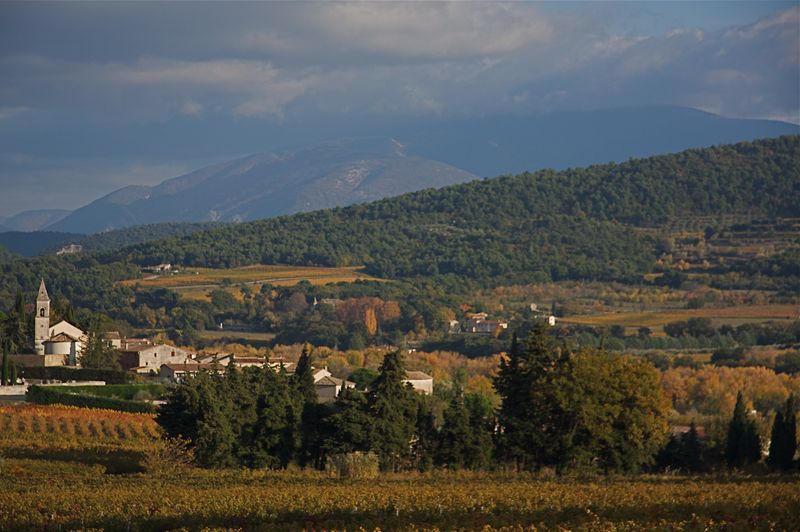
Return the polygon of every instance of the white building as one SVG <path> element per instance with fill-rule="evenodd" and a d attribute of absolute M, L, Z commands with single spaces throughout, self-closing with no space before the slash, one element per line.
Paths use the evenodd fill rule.
<path fill-rule="evenodd" d="M 406 378 L 403 382 L 411 385 L 415 391 L 428 395 L 433 394 L 433 377 L 421 371 L 406 371 Z"/>
<path fill-rule="evenodd" d="M 160 372 L 162 365 L 169 364 L 184 364 L 191 363 L 198 364 L 193 359 L 194 355 L 192 352 L 167 344 L 159 344 L 161 345 L 148 346 L 120 351 L 119 362 L 123 369 L 133 371 L 144 374 Z"/>
<path fill-rule="evenodd" d="M 64 357 L 60 365 L 76 366 L 87 341 L 87 336 L 81 329 L 64 320 L 50 327 L 50 299 L 43 279 L 42 278 L 36 302 L 36 313 L 34 323 L 34 344 L 37 355 L 52 358 L 53 355 Z M 46 363 L 42 365 L 51 365 Z"/>

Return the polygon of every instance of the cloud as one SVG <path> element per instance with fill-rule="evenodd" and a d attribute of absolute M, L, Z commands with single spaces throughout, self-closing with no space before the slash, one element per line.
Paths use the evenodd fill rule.
<path fill-rule="evenodd" d="M 247 31 L 238 42 L 243 49 L 303 54 L 313 51 L 328 61 L 335 61 L 335 57 L 380 57 L 386 60 L 430 60 L 480 58 L 510 53 L 528 46 L 546 43 L 554 37 L 554 29 L 547 18 L 533 4 L 488 2 L 322 2 L 310 8 L 309 4 L 285 6 L 283 16 L 292 23 L 284 28 L 271 26 Z"/>
<path fill-rule="evenodd" d="M 0 121 L 8 120 L 16 116 L 24 113 L 30 110 L 24 106 L 17 106 L 15 107 L 0 107 Z"/>
<path fill-rule="evenodd" d="M 203 113 L 204 109 L 203 105 L 191 99 L 184 102 L 180 109 L 180 113 L 184 115 L 191 116 L 199 116 Z"/>
<path fill-rule="evenodd" d="M 164 121 L 176 116 L 217 116 L 287 121 L 308 119 L 315 113 L 401 115 L 408 112 L 448 115 L 538 111 L 556 108 L 656 104 L 699 105 L 714 101 L 720 113 L 738 116 L 793 116 L 798 106 L 800 8 L 794 7 L 750 24 L 719 30 L 676 26 L 660 33 L 623 31 L 608 21 L 635 8 L 624 3 L 605 9 L 602 17 L 590 6 L 575 5 L 561 11 L 545 4 L 484 2 L 325 2 L 240 4 L 235 11 L 217 4 L 160 4 L 82 5 L 77 9 L 18 6 L 0 41 L 0 104 L 6 109 L 76 110 L 98 120 L 140 122 Z M 46 37 L 58 26 L 70 39 Z"/>

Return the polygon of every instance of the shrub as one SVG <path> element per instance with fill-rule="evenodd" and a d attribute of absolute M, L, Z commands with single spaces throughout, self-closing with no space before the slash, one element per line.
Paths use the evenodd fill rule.
<path fill-rule="evenodd" d="M 329 457 L 326 466 L 327 471 L 342 479 L 368 479 L 377 478 L 379 473 L 379 463 L 378 456 L 372 452 L 364 452 L 356 451 L 356 452 L 336 454 Z"/>
<path fill-rule="evenodd" d="M 68 381 L 104 381 L 108 384 L 124 384 L 136 381 L 136 375 L 130 372 L 117 370 L 104 370 L 98 369 L 76 368 L 61 366 L 52 366 L 50 367 L 20 367 L 20 376 L 29 379 L 53 380 Z"/>

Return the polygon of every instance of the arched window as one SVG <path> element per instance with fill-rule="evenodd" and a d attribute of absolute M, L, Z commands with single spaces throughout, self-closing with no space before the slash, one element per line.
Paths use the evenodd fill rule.
<path fill-rule="evenodd" d="M 40 317 L 45 317 L 45 310 L 46 309 L 42 308 L 40 310 Z"/>

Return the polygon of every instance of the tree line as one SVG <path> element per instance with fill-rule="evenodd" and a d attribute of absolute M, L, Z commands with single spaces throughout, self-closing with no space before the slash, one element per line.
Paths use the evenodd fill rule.
<path fill-rule="evenodd" d="M 367 391 L 345 388 L 333 404 L 318 404 L 313 381 L 309 350 L 303 353 L 293 374 L 266 368 L 237 369 L 231 365 L 219 373 L 202 373 L 173 387 L 157 418 L 169 436 L 189 439 L 199 464 L 209 467 L 286 467 L 291 463 L 320 468 L 332 456 L 357 452 L 374 452 L 383 471 L 440 467 L 477 469 L 503 467 L 529 471 L 551 466 L 561 470 L 637 471 L 651 463 L 665 437 L 668 403 L 658 384 L 658 371 L 645 362 L 599 351 L 570 352 L 556 345 L 543 326 L 536 326 L 523 344 L 514 340 L 508 358 L 502 364 L 494 384 L 503 401 L 497 412 L 483 395 L 464 393 L 458 384 L 445 404 L 437 404 L 436 397 L 418 394 L 402 382 L 406 373 L 401 352 L 388 353 Z"/>
<path fill-rule="evenodd" d="M 550 468 L 557 472 L 632 472 L 669 468 L 703 472 L 724 463 L 737 469 L 760 461 L 764 444 L 742 396 L 738 396 L 724 447 L 713 447 L 700 436 L 694 423 L 684 435 L 668 436 L 668 415 L 671 404 L 661 388 L 659 372 L 644 360 L 595 349 L 570 350 L 549 334 L 545 326 L 537 323 L 524 341 L 512 340 L 507 356 L 502 359 L 493 383 L 501 402 L 495 409 L 484 395 L 465 393 L 457 381 L 448 397 L 420 395 L 402 383 L 406 373 L 401 352 L 387 353 L 375 379 L 364 389 L 344 388 L 333 403 L 320 404 L 313 384 L 311 351 L 305 348 L 293 374 L 267 367 L 238 369 L 231 365 L 219 372 L 203 372 L 173 387 L 157 418 L 169 437 L 187 439 L 199 464 L 208 467 L 256 467 L 284 468 L 294 463 L 304 467 L 324 468 L 326 462 L 355 453 L 374 453 L 382 471 L 449 469 L 508 469 L 532 471 Z M 782 471 L 795 467 L 797 403 L 792 395 L 774 419 L 768 466 Z"/>

